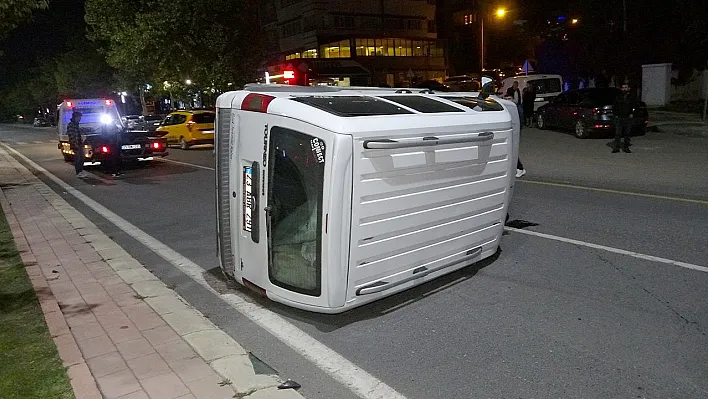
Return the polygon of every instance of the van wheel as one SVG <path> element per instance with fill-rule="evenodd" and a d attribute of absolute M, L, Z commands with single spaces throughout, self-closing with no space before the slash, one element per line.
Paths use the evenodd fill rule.
<path fill-rule="evenodd" d="M 578 120 L 575 125 L 575 136 L 580 139 L 585 139 L 589 136 L 587 128 L 585 124 L 582 120 Z"/>
<path fill-rule="evenodd" d="M 541 130 L 545 130 L 547 126 L 545 123 L 544 115 L 539 113 L 536 117 L 536 122 L 537 128 Z"/>
<path fill-rule="evenodd" d="M 180 137 L 179 144 L 180 145 L 180 149 L 184 150 L 188 150 L 190 146 L 186 141 L 184 138 L 185 137 Z"/>
<path fill-rule="evenodd" d="M 65 162 L 72 162 L 74 161 L 74 157 L 72 155 L 62 152 L 63 158 Z"/>

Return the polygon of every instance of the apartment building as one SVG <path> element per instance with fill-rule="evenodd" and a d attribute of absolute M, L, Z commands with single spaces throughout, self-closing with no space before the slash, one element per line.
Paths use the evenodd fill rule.
<path fill-rule="evenodd" d="M 444 78 L 447 70 L 444 48 L 437 35 L 436 0 L 262 0 L 259 16 L 266 35 L 270 57 L 267 68 L 269 74 L 296 84 L 365 85 L 386 85 L 404 87 L 424 80 Z"/>

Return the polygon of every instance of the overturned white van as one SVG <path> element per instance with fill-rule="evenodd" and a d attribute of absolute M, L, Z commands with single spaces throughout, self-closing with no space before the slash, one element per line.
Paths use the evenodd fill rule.
<path fill-rule="evenodd" d="M 217 229 L 220 266 L 226 275 L 271 299 L 298 308 L 325 313 L 338 313 L 401 291 L 487 258 L 497 251 L 510 198 L 516 159 L 511 114 L 502 106 L 475 107 L 431 94 L 387 91 L 360 92 L 331 88 L 261 85 L 223 94 L 218 99 L 215 147 L 217 174 Z"/>

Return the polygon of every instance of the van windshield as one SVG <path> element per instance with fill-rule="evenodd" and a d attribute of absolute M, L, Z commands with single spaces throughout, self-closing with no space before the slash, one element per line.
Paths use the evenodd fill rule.
<path fill-rule="evenodd" d="M 323 192 L 325 163 L 325 142 L 315 137 L 281 127 L 273 127 L 270 132 L 268 175 L 268 206 L 270 210 L 267 221 L 269 250 L 269 278 L 273 284 L 292 291 L 308 295 L 317 296 L 321 295 L 321 256 Z"/>
<path fill-rule="evenodd" d="M 110 124 L 112 125 L 121 123 L 119 115 L 116 108 L 111 106 L 95 105 L 86 105 L 84 106 L 77 106 L 66 110 L 62 115 L 62 124 L 64 127 L 70 122 L 73 112 L 79 111 L 82 115 L 80 123 L 80 127 L 83 133 L 90 133 L 98 129 L 105 124 Z"/>
<path fill-rule="evenodd" d="M 535 79 L 527 81 L 527 85 L 531 86 L 532 85 L 535 89 L 536 94 L 558 93 L 562 92 L 561 84 L 561 80 L 558 78 L 546 78 L 544 79 Z"/>
<path fill-rule="evenodd" d="M 445 98 L 472 109 L 476 111 L 503 111 L 504 109 L 502 105 L 490 98 L 484 99 L 476 97 L 451 97 L 445 96 Z"/>
<path fill-rule="evenodd" d="M 363 96 L 304 96 L 302 97 L 293 97 L 292 100 L 303 103 L 333 114 L 346 117 L 384 115 L 407 114 L 413 114 L 410 111 L 385 101 L 376 98 Z"/>

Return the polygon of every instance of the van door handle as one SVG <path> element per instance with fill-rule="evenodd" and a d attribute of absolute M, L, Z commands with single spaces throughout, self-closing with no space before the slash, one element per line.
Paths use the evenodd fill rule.
<path fill-rule="evenodd" d="M 433 136 L 428 136 L 419 141 L 408 141 L 402 142 L 390 139 L 370 140 L 365 140 L 363 145 L 365 149 L 393 149 L 432 146 L 450 144 L 473 143 L 485 142 L 494 139 L 494 132 L 483 132 L 478 135 L 459 138 L 440 138 Z"/>

